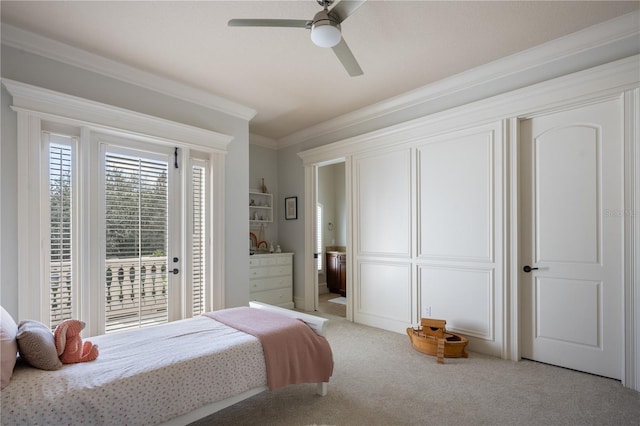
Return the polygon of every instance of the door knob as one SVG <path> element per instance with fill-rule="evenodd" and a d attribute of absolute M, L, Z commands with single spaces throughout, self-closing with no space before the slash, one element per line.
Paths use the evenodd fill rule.
<path fill-rule="evenodd" d="M 532 271 L 532 270 L 536 270 L 540 269 L 536 267 L 533 268 L 528 265 L 526 265 L 523 267 L 523 271 L 526 273 L 528 273 Z"/>
<path fill-rule="evenodd" d="M 179 269 L 177 268 L 173 268 L 173 269 L 168 271 L 168 272 L 173 274 L 177 274 L 179 273 Z"/>

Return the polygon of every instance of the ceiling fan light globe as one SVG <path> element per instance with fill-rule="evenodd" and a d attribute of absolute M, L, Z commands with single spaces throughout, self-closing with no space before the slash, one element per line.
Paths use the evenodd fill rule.
<path fill-rule="evenodd" d="M 339 43 L 342 37 L 339 25 L 334 23 L 329 20 L 321 20 L 314 23 L 311 30 L 311 38 L 314 44 L 320 47 L 324 47 L 326 48 L 333 47 Z"/>

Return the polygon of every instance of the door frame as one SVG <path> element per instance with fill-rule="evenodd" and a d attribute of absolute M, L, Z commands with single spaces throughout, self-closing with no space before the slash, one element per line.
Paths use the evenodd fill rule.
<path fill-rule="evenodd" d="M 305 286 L 304 307 L 305 311 L 315 311 L 318 307 L 318 276 L 316 262 L 311 254 L 315 253 L 316 235 L 316 208 L 318 201 L 318 184 L 317 179 L 319 167 L 345 162 L 345 185 L 346 215 L 347 219 L 346 230 L 347 272 L 346 294 L 347 298 L 346 311 L 346 320 L 352 321 L 353 304 L 351 292 L 352 261 L 353 257 L 352 250 L 353 245 L 352 232 L 352 210 L 351 165 L 350 159 L 344 156 L 335 158 L 330 154 L 330 159 L 315 159 L 311 162 L 304 165 L 305 200 L 304 204 L 305 230 L 305 249 L 304 266 Z"/>
<path fill-rule="evenodd" d="M 315 211 L 317 203 L 317 164 L 310 164 L 304 166 L 304 174 L 305 194 L 304 201 L 305 234 L 304 243 L 305 243 L 303 260 L 305 281 L 304 310 L 313 312 L 317 310 L 318 306 L 318 279 L 315 259 L 313 255 L 316 251 L 315 247 L 316 237 L 316 218 Z"/>
<path fill-rule="evenodd" d="M 624 254 L 624 316 L 625 328 L 623 338 L 625 343 L 623 365 L 623 385 L 640 392 L 640 326 L 640 160 L 640 87 L 624 93 L 624 183 L 625 189 L 624 196 Z"/>
<path fill-rule="evenodd" d="M 623 300 L 619 302 L 624 312 L 623 349 L 623 357 L 621 377 L 623 386 L 640 391 L 640 362 L 636 359 L 640 351 L 640 329 L 637 328 L 636 319 L 640 317 L 640 187 L 638 183 L 640 176 L 640 120 L 637 116 L 640 112 L 640 89 L 635 89 L 581 102 L 566 103 L 564 107 L 538 111 L 531 114 L 521 115 L 505 120 L 508 138 L 509 184 L 508 221 L 509 236 L 507 242 L 510 248 L 506 266 L 510 283 L 508 296 L 510 329 L 507 330 L 508 342 L 505 347 L 505 357 L 514 360 L 521 360 L 520 340 L 522 336 L 520 329 L 523 319 L 520 314 L 524 296 L 519 290 L 519 272 L 521 261 L 519 232 L 523 226 L 518 209 L 519 199 L 520 125 L 521 121 L 540 115 L 611 99 L 623 99 L 623 148 L 624 152 L 623 193 L 624 210 L 620 213 L 624 218 Z"/>

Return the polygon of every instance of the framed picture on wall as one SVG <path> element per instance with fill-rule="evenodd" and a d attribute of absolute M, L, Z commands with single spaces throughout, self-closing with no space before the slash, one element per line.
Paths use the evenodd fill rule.
<path fill-rule="evenodd" d="M 290 220 L 297 219 L 297 197 L 288 197 L 286 198 L 285 199 L 285 218 L 286 220 Z"/>

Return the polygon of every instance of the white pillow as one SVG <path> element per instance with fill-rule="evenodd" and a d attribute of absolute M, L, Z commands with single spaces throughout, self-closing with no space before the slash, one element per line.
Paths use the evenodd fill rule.
<path fill-rule="evenodd" d="M 22 320 L 18 325 L 18 332 L 16 336 L 20 357 L 33 367 L 45 370 L 56 370 L 61 368 L 62 364 L 57 354 L 55 344 L 54 335 L 50 328 L 38 321 L 32 320 Z"/>
<path fill-rule="evenodd" d="M 0 388 L 3 389 L 8 385 L 12 376 L 17 357 L 18 349 L 16 337 L 18 330 L 18 328 L 14 320 L 8 312 L 4 308 L 0 306 L 0 380 Z"/>

